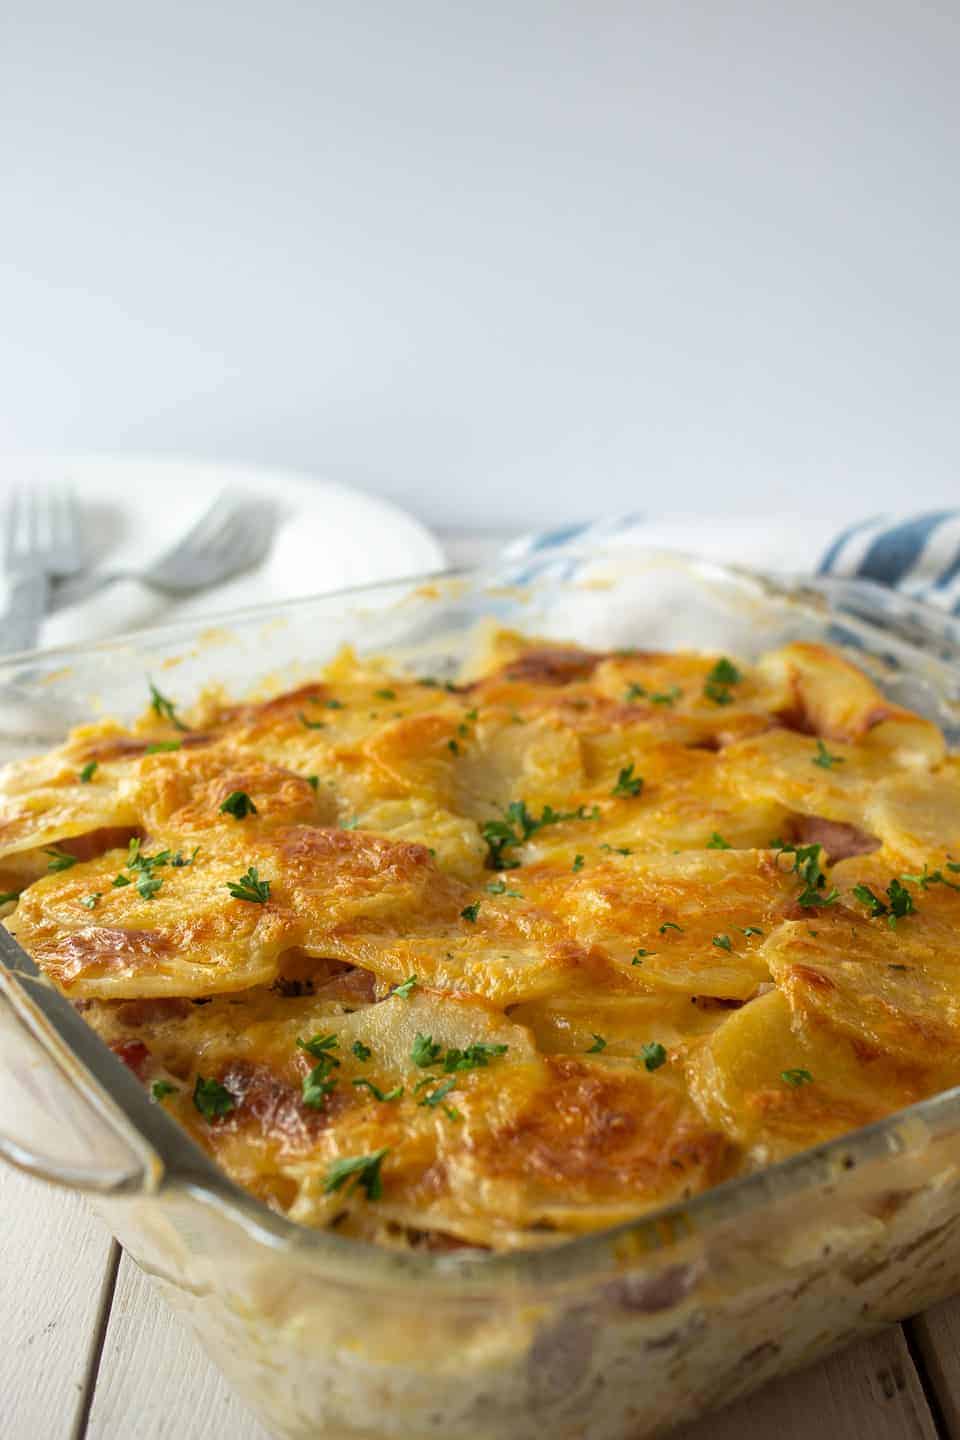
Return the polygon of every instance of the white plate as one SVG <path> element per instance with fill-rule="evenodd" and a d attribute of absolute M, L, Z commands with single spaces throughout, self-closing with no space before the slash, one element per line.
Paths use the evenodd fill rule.
<path fill-rule="evenodd" d="M 83 456 L 9 460 L 3 467 L 3 485 L 66 481 L 73 486 L 81 505 L 91 562 L 101 568 L 140 568 L 181 536 L 224 488 L 272 499 L 280 516 L 272 550 L 258 569 L 185 600 L 172 601 L 133 581 L 118 584 L 94 598 L 50 617 L 43 627 L 42 644 L 49 645 L 87 640 L 171 619 L 212 613 L 234 607 L 332 591 L 349 586 L 441 569 L 445 562 L 441 546 L 424 526 L 388 501 L 302 473 L 186 460 Z"/>

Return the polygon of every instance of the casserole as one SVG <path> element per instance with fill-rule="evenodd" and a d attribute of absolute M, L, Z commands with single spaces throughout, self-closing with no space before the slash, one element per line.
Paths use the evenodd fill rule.
<path fill-rule="evenodd" d="M 212 1355 L 279 1435 L 499 1436 L 652 1434 L 955 1288 L 960 1250 L 955 1234 L 957 1099 L 952 1091 L 813 1152 L 610 1231 L 548 1251 L 489 1257 L 383 1253 L 328 1234 L 302 1231 L 240 1193 L 196 1151 L 49 988 L 28 978 L 29 966 L 14 952 L 3 1015 L 6 1086 L 2 1120 L 5 1154 L 19 1164 L 93 1192 L 125 1245 L 196 1326 Z M 202 634 L 180 627 L 82 651 L 21 658 L 0 670 L 2 759 L 47 746 L 92 708 L 130 716 L 141 708 L 144 671 L 170 676 L 180 694 L 193 694 L 214 677 L 236 692 L 255 680 L 289 686 L 344 642 L 395 656 L 433 674 L 452 674 L 478 615 L 592 646 L 648 645 L 721 649 L 748 656 L 789 641 L 822 639 L 851 648 L 892 699 L 930 716 L 955 740 L 956 650 L 952 621 L 861 588 L 786 590 L 761 578 L 664 556 L 570 550 L 525 563 L 522 572 L 387 587 L 238 617 Z"/>

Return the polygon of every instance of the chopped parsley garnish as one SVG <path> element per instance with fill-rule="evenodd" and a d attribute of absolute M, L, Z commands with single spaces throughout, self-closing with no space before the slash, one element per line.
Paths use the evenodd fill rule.
<path fill-rule="evenodd" d="M 359 825 L 359 816 L 354 816 L 351 820 L 340 822 L 340 828 L 347 830 L 357 829 Z"/>
<path fill-rule="evenodd" d="M 308 1040 L 297 1037 L 296 1046 L 317 1059 L 328 1055 L 331 1050 L 338 1048 L 339 1044 L 338 1036 L 334 1033 L 324 1035 L 318 1034 Z M 340 1063 L 330 1057 L 333 1064 Z"/>
<path fill-rule="evenodd" d="M 304 727 L 311 730 L 317 730 L 327 728 L 327 722 L 320 720 L 310 720 L 302 711 L 298 713 L 298 718 Z"/>
<path fill-rule="evenodd" d="M 377 698 L 385 700 L 392 700 L 396 699 L 396 692 L 390 688 L 383 688 L 375 691 L 374 693 Z"/>
<path fill-rule="evenodd" d="M 111 885 L 115 888 L 129 886 L 132 882 L 130 878 L 120 873 L 113 880 Z"/>
<path fill-rule="evenodd" d="M 352 1080 L 352 1086 L 359 1088 L 367 1088 L 372 1094 L 376 1100 L 382 1103 L 399 1100 L 404 1095 L 404 1085 L 398 1085 L 388 1092 L 383 1092 L 375 1083 L 364 1077 Z"/>
<path fill-rule="evenodd" d="M 232 815 L 239 822 L 248 816 L 258 814 L 257 807 L 248 793 L 242 790 L 233 790 L 224 800 L 219 808 L 219 813 Z"/>
<path fill-rule="evenodd" d="M 573 873 L 577 873 L 582 869 L 585 862 L 584 856 L 579 853 L 575 855 L 571 868 Z"/>
<path fill-rule="evenodd" d="M 166 740 L 164 741 L 154 741 L 147 745 L 145 753 L 149 755 L 160 753 L 170 753 L 178 751 L 182 748 L 182 741 L 178 740 Z"/>
<path fill-rule="evenodd" d="M 460 751 L 460 748 L 456 739 L 450 738 L 447 743 L 447 748 L 455 755 L 459 755 Z"/>
<path fill-rule="evenodd" d="M 400 984 L 393 988 L 390 994 L 405 999 L 409 999 L 414 989 L 418 987 L 419 981 L 417 975 L 413 974 Z"/>
<path fill-rule="evenodd" d="M 460 917 L 471 923 L 476 923 L 480 906 L 480 902 L 478 901 L 464 907 L 460 913 Z"/>
<path fill-rule="evenodd" d="M 839 891 L 835 888 L 825 895 L 826 877 L 820 866 L 821 845 L 797 846 L 775 842 L 775 846 L 781 855 L 794 854 L 792 873 L 797 873 L 803 882 L 803 888 L 797 898 L 797 904 L 804 908 L 823 907 L 835 903 L 839 898 Z"/>
<path fill-rule="evenodd" d="M 360 1040 L 356 1040 L 351 1047 L 351 1052 L 359 1061 L 364 1062 L 368 1061 L 372 1054 L 372 1050 L 362 1042 Z"/>
<path fill-rule="evenodd" d="M 92 892 L 82 898 L 80 903 L 89 910 L 94 910 L 102 897 L 101 892 Z"/>
<path fill-rule="evenodd" d="M 437 1089 L 424 1096 L 417 1104 L 421 1107 L 434 1108 L 441 1104 L 456 1086 L 458 1082 L 454 1075 L 440 1083 Z"/>
<path fill-rule="evenodd" d="M 606 1048 L 608 1041 L 599 1034 L 593 1033 L 592 1036 L 594 1042 L 592 1046 L 587 1049 L 586 1053 L 600 1053 Z"/>
<path fill-rule="evenodd" d="M 154 877 L 148 872 L 141 875 L 137 882 L 138 891 L 141 897 L 146 900 L 153 899 L 156 894 L 163 885 L 163 877 Z"/>
<path fill-rule="evenodd" d="M 478 718 L 478 709 L 475 707 L 465 713 L 465 720 L 472 722 L 476 722 Z"/>
<path fill-rule="evenodd" d="M 712 938 L 712 945 L 725 951 L 730 952 L 732 947 L 729 935 L 723 934 L 718 934 Z"/>
<path fill-rule="evenodd" d="M 724 837 L 714 830 L 706 847 L 707 849 L 728 850 L 732 848 L 729 842 L 724 839 Z"/>
<path fill-rule="evenodd" d="M 886 888 L 887 902 L 882 901 L 866 884 L 859 884 L 853 888 L 852 892 L 856 899 L 868 907 L 868 912 L 871 918 L 886 916 L 889 927 L 895 928 L 897 920 L 914 913 L 916 908 L 911 894 L 901 882 L 894 878 Z"/>
<path fill-rule="evenodd" d="M 495 881 L 488 883 L 485 888 L 489 894 L 502 895 L 508 898 L 522 898 L 522 893 L 518 891 L 508 888 L 506 883 L 502 878 Z"/>
<path fill-rule="evenodd" d="M 760 927 L 754 926 L 749 926 L 745 927 L 741 927 L 743 933 L 745 937 L 749 937 L 753 935 L 763 936 L 764 932 Z"/>
<path fill-rule="evenodd" d="M 523 800 L 513 802 L 508 806 L 503 819 L 486 821 L 481 828 L 481 834 L 488 847 L 486 862 L 487 868 L 497 870 L 517 868 L 521 862 L 515 858 L 505 855 L 506 849 L 523 845 L 535 833 L 544 827 L 573 820 L 597 820 L 600 815 L 599 806 L 593 806 L 589 811 L 584 804 L 573 811 L 565 812 L 556 811 L 549 805 L 544 805 L 539 819 L 532 816 Z"/>
<path fill-rule="evenodd" d="M 326 1055 L 302 1080 L 302 1103 L 310 1109 L 323 1109 L 327 1100 L 336 1087 L 336 1078 L 330 1072 L 339 1062 Z"/>
<path fill-rule="evenodd" d="M 449 1047 L 443 1059 L 444 1070 L 448 1073 L 466 1071 L 478 1068 L 486 1068 L 491 1058 L 495 1058 L 507 1053 L 509 1047 L 505 1044 L 499 1044 L 483 1042 L 476 1042 L 461 1050 L 456 1047 Z"/>
<path fill-rule="evenodd" d="M 611 792 L 612 797 L 620 796 L 635 797 L 641 793 L 644 782 L 642 777 L 634 777 L 634 764 L 632 763 L 620 770 L 616 784 Z"/>
<path fill-rule="evenodd" d="M 345 708 L 343 702 L 334 698 L 329 698 L 324 703 L 326 708 L 336 710 Z"/>
<path fill-rule="evenodd" d="M 0 905 L 4 905 L 10 903 L 19 899 L 20 891 L 11 891 L 9 892 L 0 892 Z"/>
<path fill-rule="evenodd" d="M 813 757 L 811 763 L 825 769 L 830 769 L 836 764 L 840 764 L 845 763 L 845 757 L 830 753 L 824 743 L 822 739 L 817 739 L 817 755 Z"/>
<path fill-rule="evenodd" d="M 73 867 L 77 862 L 77 857 L 64 852 L 56 847 L 44 848 L 44 853 L 50 857 L 47 867 L 49 873 L 58 873 Z"/>
<path fill-rule="evenodd" d="M 637 683 L 631 683 L 628 688 L 625 694 L 625 703 L 629 704 L 638 699 L 644 698 L 648 695 L 646 689 L 641 685 Z"/>
<path fill-rule="evenodd" d="M 719 705 L 731 704 L 733 699 L 729 688 L 742 681 L 743 675 L 728 658 L 721 658 L 710 671 L 704 684 L 704 696 Z"/>
<path fill-rule="evenodd" d="M 158 1102 L 170 1095 L 179 1093 L 178 1088 L 170 1082 L 162 1079 L 153 1082 L 151 1089 L 152 1098 Z"/>
<path fill-rule="evenodd" d="M 196 1079 L 193 1095 L 193 1101 L 195 1106 L 208 1122 L 224 1117 L 235 1108 L 235 1100 L 230 1091 L 216 1079 L 208 1078 L 198 1075 Z"/>
<path fill-rule="evenodd" d="M 260 880 L 257 867 L 250 866 L 248 870 L 239 880 L 227 882 L 227 887 L 231 896 L 237 899 L 260 904 L 268 903 L 270 896 L 271 882 L 267 880 Z"/>
<path fill-rule="evenodd" d="M 389 1152 L 389 1148 L 385 1147 L 369 1155 L 346 1158 L 333 1162 L 328 1169 L 324 1185 L 324 1194 L 340 1191 L 349 1181 L 348 1194 L 359 1186 L 364 1190 L 369 1200 L 379 1200 L 382 1195 L 381 1166 L 384 1159 Z"/>
<path fill-rule="evenodd" d="M 682 691 L 679 687 L 673 686 L 669 691 L 654 693 L 650 696 L 651 703 L 658 705 L 663 705 L 672 706 L 682 695 Z"/>
<path fill-rule="evenodd" d="M 319 775 L 313 774 L 305 777 L 308 784 L 316 791 L 319 785 Z"/>
<path fill-rule="evenodd" d="M 668 930 L 673 930 L 683 934 L 683 928 L 674 922 L 665 922 L 659 926 L 659 933 L 663 934 Z"/>
<path fill-rule="evenodd" d="M 196 845 L 189 858 L 185 858 L 180 850 L 172 855 L 169 862 L 172 868 L 183 868 L 193 864 L 199 852 L 200 846 Z"/>
<path fill-rule="evenodd" d="M 187 731 L 188 727 L 177 717 L 175 703 L 163 696 L 148 677 L 151 699 L 151 707 L 158 717 L 166 720 L 179 730 Z"/>
<path fill-rule="evenodd" d="M 638 948 L 631 960 L 631 965 L 636 966 L 641 964 L 643 958 L 647 958 L 656 954 L 656 952 L 651 952 L 643 948 Z"/>
<path fill-rule="evenodd" d="M 84 765 L 79 773 L 79 779 L 80 783 L 89 783 L 92 779 L 98 767 L 98 762 L 95 760 L 91 760 Z"/>
<path fill-rule="evenodd" d="M 634 852 L 628 847 L 617 847 L 613 846 L 608 843 L 601 843 L 599 849 L 625 856 L 629 856 Z"/>
<path fill-rule="evenodd" d="M 813 1075 L 807 1070 L 802 1068 L 786 1069 L 781 1074 L 781 1079 L 787 1084 L 793 1087 L 797 1087 L 813 1082 Z"/>
<path fill-rule="evenodd" d="M 918 885 L 919 888 L 925 891 L 931 884 L 943 884 L 954 890 L 960 890 L 960 885 L 946 879 L 940 870 L 930 872 L 926 863 L 925 863 L 921 872 L 915 875 L 902 874 L 900 880 Z M 956 871 L 959 867 L 948 864 L 947 868 Z"/>
<path fill-rule="evenodd" d="M 418 1031 L 411 1052 L 411 1058 L 414 1064 L 421 1068 L 425 1068 L 438 1062 L 442 1056 L 443 1048 L 440 1044 L 435 1043 L 430 1035 L 424 1035 Z"/>
<path fill-rule="evenodd" d="M 638 1058 L 642 1059 L 645 1067 L 648 1072 L 654 1071 L 662 1066 L 667 1061 L 667 1052 L 664 1046 L 658 1042 L 648 1042 L 641 1047 L 641 1052 Z"/>

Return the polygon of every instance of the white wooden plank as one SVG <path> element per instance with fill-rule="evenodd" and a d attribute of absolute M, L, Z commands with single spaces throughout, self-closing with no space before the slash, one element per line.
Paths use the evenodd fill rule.
<path fill-rule="evenodd" d="M 937 1440 L 937 1429 L 900 1326 L 859 1343 L 809 1369 L 770 1384 L 744 1400 L 677 1432 L 676 1440 L 812 1440 Z"/>
<path fill-rule="evenodd" d="M 0 1335 L 0 1433 L 7 1436 L 68 1440 L 78 1423 L 105 1285 L 112 1272 L 110 1259 L 113 1242 L 107 1230 L 78 1197 L 31 1179 L 0 1163 Z"/>
<path fill-rule="evenodd" d="M 147 1278 L 124 1253 L 121 1263 L 86 1434 L 87 1440 L 113 1440 L 133 1436 L 140 1440 L 235 1440 L 270 1440 L 268 1433 L 241 1403 L 189 1332 L 172 1313 Z"/>
<path fill-rule="evenodd" d="M 908 1323 L 914 1342 L 921 1355 L 929 1383 L 933 1389 L 946 1432 L 951 1440 L 960 1440 L 960 1298 L 954 1298 L 937 1305 Z"/>

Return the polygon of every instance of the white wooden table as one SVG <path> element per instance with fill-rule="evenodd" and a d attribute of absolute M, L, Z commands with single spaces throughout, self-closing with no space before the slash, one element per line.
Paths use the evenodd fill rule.
<path fill-rule="evenodd" d="M 270 1440 L 263 1427 L 232 1394 L 204 1354 L 82 1200 L 0 1167 L 0 1440 Z M 681 1440 L 909 1440 L 960 1440 L 960 1298 L 856 1346 L 802 1374 L 773 1384 L 744 1402 L 683 1431 Z M 503 537 L 444 536 L 454 564 L 486 558 Z"/>

